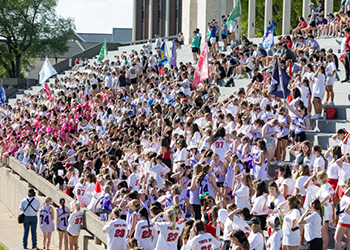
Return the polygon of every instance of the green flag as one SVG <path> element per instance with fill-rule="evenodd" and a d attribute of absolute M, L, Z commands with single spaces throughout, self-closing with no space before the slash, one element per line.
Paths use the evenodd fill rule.
<path fill-rule="evenodd" d="M 97 63 L 98 62 L 99 64 L 103 59 L 104 61 L 105 56 L 106 58 L 108 53 L 106 42 L 105 40 L 103 44 L 104 45 L 102 45 L 98 59 Z"/>
<path fill-rule="evenodd" d="M 226 23 L 228 27 L 236 18 L 237 18 L 241 16 L 241 7 L 240 0 L 238 0 L 235 6 L 230 14 L 230 15 Z"/>

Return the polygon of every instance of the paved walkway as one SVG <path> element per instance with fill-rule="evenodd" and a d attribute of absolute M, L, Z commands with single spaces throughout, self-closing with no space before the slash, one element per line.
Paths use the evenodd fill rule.
<path fill-rule="evenodd" d="M 17 223 L 17 218 L 14 217 L 0 199 L 0 216 L 1 220 L 0 227 L 0 244 L 4 246 L 8 250 L 18 250 L 23 249 L 22 245 L 23 229 L 23 225 Z M 42 250 L 42 234 L 40 231 L 39 226 L 37 229 L 37 239 L 38 247 Z M 51 244 L 50 250 L 58 250 L 58 246 Z M 31 235 L 29 235 L 28 242 L 28 247 L 31 247 Z M 55 231 L 54 234 L 58 234 Z"/>

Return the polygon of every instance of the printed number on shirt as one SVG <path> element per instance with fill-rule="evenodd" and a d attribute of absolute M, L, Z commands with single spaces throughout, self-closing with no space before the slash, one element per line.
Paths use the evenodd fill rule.
<path fill-rule="evenodd" d="M 139 179 L 136 179 L 135 184 L 135 186 L 138 186 L 139 184 Z"/>
<path fill-rule="evenodd" d="M 46 224 L 50 224 L 49 217 L 49 215 L 45 216 L 44 215 L 40 215 L 40 222 L 41 220 L 40 224 L 44 224 L 44 221 Z"/>
<path fill-rule="evenodd" d="M 168 236 L 167 240 L 168 242 L 175 241 L 178 235 L 178 233 L 169 233 Z"/>
<path fill-rule="evenodd" d="M 160 175 L 162 179 L 165 179 L 165 175 L 166 174 L 162 173 Z"/>
<path fill-rule="evenodd" d="M 76 224 L 81 224 L 81 223 L 83 219 L 84 218 L 76 218 L 75 223 Z"/>
<path fill-rule="evenodd" d="M 85 190 L 83 189 L 77 189 L 77 195 L 82 195 L 83 196 L 85 192 Z"/>
<path fill-rule="evenodd" d="M 218 148 L 223 148 L 224 142 L 215 142 L 215 147 Z"/>
<path fill-rule="evenodd" d="M 211 250 L 211 248 L 212 250 L 211 245 L 207 246 L 205 246 L 201 247 L 201 250 Z"/>
<path fill-rule="evenodd" d="M 145 239 L 143 238 L 147 238 L 151 237 L 152 233 L 152 231 L 150 230 L 145 230 L 147 231 L 143 231 L 142 234 L 142 238 Z"/>
<path fill-rule="evenodd" d="M 115 232 L 114 238 L 115 237 L 124 237 L 125 235 L 125 230 L 123 229 L 119 230 L 121 229 L 117 229 Z"/>
<path fill-rule="evenodd" d="M 63 221 L 63 225 L 66 227 L 67 226 L 67 222 L 68 218 L 64 217 L 59 220 Z"/>

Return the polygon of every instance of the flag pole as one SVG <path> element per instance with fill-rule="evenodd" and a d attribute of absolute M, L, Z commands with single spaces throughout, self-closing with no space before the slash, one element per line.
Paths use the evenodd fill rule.
<path fill-rule="evenodd" d="M 281 68 L 280 65 L 279 60 L 280 59 L 276 58 L 278 63 L 278 69 L 280 82 L 283 95 L 283 98 L 286 99 L 285 95 L 284 86 L 283 80 L 281 72 Z"/>

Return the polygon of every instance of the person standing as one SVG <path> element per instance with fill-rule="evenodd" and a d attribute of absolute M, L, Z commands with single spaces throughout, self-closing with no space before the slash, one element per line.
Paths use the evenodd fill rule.
<path fill-rule="evenodd" d="M 32 247 L 32 249 L 38 249 L 37 244 L 37 232 L 36 234 L 37 226 L 37 219 L 38 221 L 37 214 L 41 205 L 39 201 L 38 200 L 34 198 L 36 194 L 33 188 L 28 189 L 28 197 L 22 200 L 19 207 L 20 211 L 23 211 L 24 217 L 23 225 L 24 227 L 24 231 L 22 244 L 24 249 L 27 249 L 27 244 L 29 232 L 29 229 L 31 229 Z"/>
<path fill-rule="evenodd" d="M 344 66 L 345 66 L 346 75 L 345 79 L 341 81 L 342 83 L 347 82 L 350 80 L 350 43 L 349 45 L 350 39 L 350 27 L 348 27 L 344 29 L 344 35 L 346 38 L 344 43 L 345 45 L 345 52 L 346 50 L 345 58 L 345 62 Z"/>

